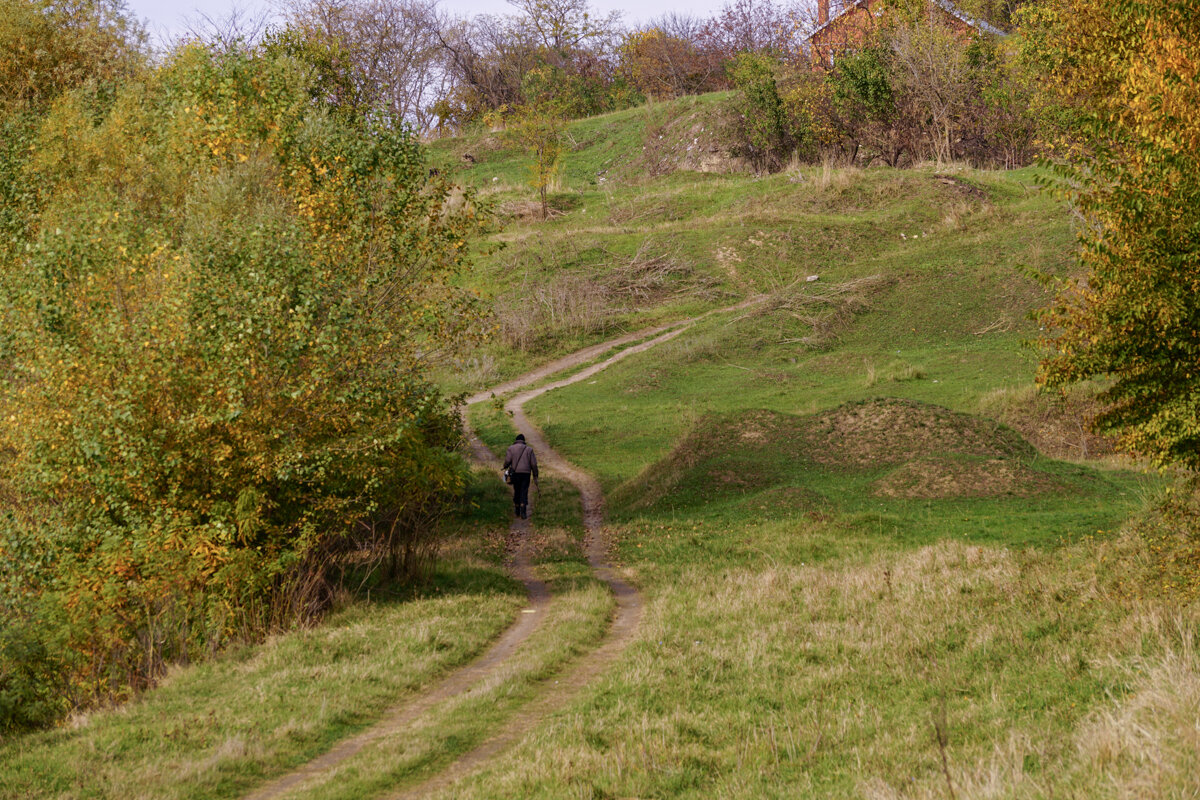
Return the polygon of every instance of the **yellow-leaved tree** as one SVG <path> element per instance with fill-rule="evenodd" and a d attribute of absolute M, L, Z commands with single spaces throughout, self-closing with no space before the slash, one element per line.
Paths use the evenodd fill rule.
<path fill-rule="evenodd" d="M 1049 354 L 1043 362 L 1039 380 L 1054 387 L 1099 376 L 1111 381 L 1100 396 L 1107 406 L 1097 419 L 1099 428 L 1117 434 L 1127 449 L 1160 464 L 1200 468 L 1200 57 L 1200 3 L 1196 0 L 1056 0 L 1027 12 L 1023 24 L 1024 39 L 1056 106 L 1070 159 L 1057 168 L 1082 218 L 1080 259 L 1086 275 L 1061 285 L 1055 303 L 1042 314 Z"/>
<path fill-rule="evenodd" d="M 145 684 L 169 659 L 206 653 L 231 636 L 270 629 L 315 614 L 327 603 L 342 549 L 365 545 L 399 573 L 423 567 L 437 518 L 464 486 L 457 415 L 426 377 L 433 360 L 472 341 L 479 331 L 477 301 L 454 281 L 482 217 L 471 200 L 430 175 L 420 145 L 397 121 L 349 102 L 356 77 L 342 73 L 330 44 L 284 31 L 259 48 L 217 53 L 195 44 L 105 92 L 68 88 L 39 115 L 31 137 L 0 171 L 0 192 L 23 199 L 6 223 L 0 302 L 5 334 L 0 346 L 0 576 L 0 728 L 48 720 L 71 704 Z"/>

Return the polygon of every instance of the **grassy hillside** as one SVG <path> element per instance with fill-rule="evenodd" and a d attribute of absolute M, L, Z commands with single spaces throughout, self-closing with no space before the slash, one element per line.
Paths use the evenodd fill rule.
<path fill-rule="evenodd" d="M 505 554 L 509 503 L 493 473 L 477 469 L 465 514 L 443 551 L 436 573 L 427 583 L 401 595 L 385 589 L 345 598 L 345 605 L 316 628 L 275 637 L 264 644 L 240 647 L 197 666 L 177 665 L 160 686 L 123 705 L 73 717 L 62 728 L 0 740 L 0 798 L 188 798 L 202 800 L 243 796 L 267 779 L 295 769 L 381 718 L 389 708 L 421 694 L 448 670 L 475 657 L 508 626 L 528 603 L 523 588 L 499 568 Z M 335 789 L 362 798 L 433 773 L 478 744 L 579 652 L 589 649 L 603 633 L 614 602 L 601 583 L 590 576 L 579 545 L 583 533 L 570 486 L 549 478 L 544 483 L 533 562 L 553 593 L 545 624 L 521 646 L 516 664 L 481 688 L 431 709 L 380 748 L 367 748 L 339 774 Z M 306 787 L 304 797 L 330 790 L 319 785 Z"/>
<path fill-rule="evenodd" d="M 1163 479 L 1122 462 L 1084 424 L 1087 396 L 1043 397 L 1032 388 L 1037 328 L 1028 313 L 1048 298 L 1030 271 L 1064 275 L 1074 260 L 1069 212 L 1037 186 L 1037 171 L 989 172 L 930 166 L 911 170 L 799 168 L 777 175 L 638 172 L 659 131 L 717 118 L 715 97 L 615 114 L 576 126 L 554 219 L 532 219 L 518 152 L 487 146 L 493 135 L 438 144 L 444 168 L 493 197 L 509 215 L 496 252 L 472 278 L 483 295 L 497 299 L 502 336 L 460 379 L 475 388 L 599 337 L 765 294 L 764 301 L 743 313 L 712 317 L 667 344 L 530 403 L 526 408 L 560 451 L 602 479 L 625 568 L 649 596 L 648 621 L 637 649 L 578 706 L 472 782 L 466 797 L 1062 797 L 1186 796 L 1197 789 L 1191 726 L 1175 724 L 1200 712 L 1195 608 L 1154 591 L 1154 559 L 1130 522 L 1162 491 Z M 503 415 L 481 408 L 473 417 L 502 442 Z M 513 306 L 533 329 L 518 336 L 503 326 Z M 626 143 L 612 166 L 599 158 L 608 140 Z M 554 294 L 588 299 L 550 310 Z"/>
<path fill-rule="evenodd" d="M 755 362 L 794 376 L 811 372 L 887 381 L 907 373 L 927 378 L 907 387 L 912 395 L 945 396 L 946 380 L 958 394 L 978 396 L 988 385 L 1026 383 L 1032 358 L 1018 346 L 1032 332 L 1025 314 L 1045 297 L 1026 269 L 1061 274 L 1069 263 L 1073 238 L 1067 213 L 1035 185 L 1035 172 L 992 173 L 934 168 L 912 170 L 799 168 L 768 177 L 676 170 L 660 176 L 646 173 L 642 148 L 657 142 L 665 121 L 684 120 L 712 132 L 720 127 L 716 96 L 628 111 L 574 124 L 569 130 L 578 147 L 565 157 L 563 190 L 554 195 L 555 217 L 546 223 L 534 218 L 533 191 L 524 185 L 526 159 L 518 149 L 503 147 L 502 133 L 434 143 L 435 163 L 455 179 L 475 186 L 494 202 L 508 225 L 496 238 L 504 247 L 483 260 L 469 281 L 498 306 L 498 345 L 479 356 L 466 378 L 475 387 L 607 333 L 674 318 L 736 298 L 763 293 L 773 296 L 765 319 L 727 331 L 714 346 L 730 358 L 752 348 Z M 604 157 L 612 142 L 621 144 L 611 164 Z M 923 374 L 935 359 L 942 374 Z"/>
<path fill-rule="evenodd" d="M 448 383 L 474 389 L 604 336 L 762 295 L 764 301 L 740 315 L 713 318 L 649 355 L 623 363 L 590 383 L 547 394 L 532 405 L 553 441 L 596 472 L 609 490 L 635 479 L 712 414 L 726 419 L 757 409 L 804 416 L 850 402 L 885 397 L 905 398 L 1009 424 L 1044 455 L 1076 458 L 1107 453 L 1107 443 L 1090 435 L 1082 423 L 1085 401 L 1038 396 L 1031 386 L 1038 353 L 1027 344 L 1038 333 L 1029 313 L 1048 297 L 1030 273 L 1063 275 L 1072 263 L 1073 237 L 1068 211 L 1039 187 L 1035 171 L 990 172 L 934 167 L 913 170 L 800 168 L 764 178 L 745 173 L 715 174 L 676 169 L 661 175 L 645 174 L 643 152 L 665 131 L 705 128 L 708 148 L 720 136 L 719 95 L 636 109 L 576 123 L 569 129 L 576 148 L 564 159 L 565 189 L 555 197 L 561 212 L 549 221 L 514 215 L 496 239 L 503 244 L 469 277 L 476 289 L 495 302 L 500 336 Z M 532 190 L 519 184 L 525 156 L 504 145 L 501 133 L 435 143 L 435 161 L 450 174 L 493 198 L 501 211 L 532 203 Z M 1135 499 L 1127 484 L 1114 492 L 1119 516 Z M 688 151 L 690 139 L 657 148 Z"/>
<path fill-rule="evenodd" d="M 574 123 L 552 220 L 539 220 L 523 154 L 492 132 L 432 143 L 432 165 L 493 201 L 504 222 L 465 281 L 496 306 L 497 337 L 442 378 L 448 391 L 484 388 L 589 343 L 759 297 L 743 311 L 711 316 L 674 339 L 526 406 L 557 449 L 601 479 L 618 563 L 647 596 L 646 616 L 635 642 L 601 679 L 447 797 L 869 798 L 1188 797 L 1200 792 L 1195 761 L 1200 694 L 1196 607 L 1156 587 L 1163 558 L 1137 535 L 1168 482 L 1117 458 L 1082 423 L 1087 396 L 1046 397 L 1034 391 L 1033 309 L 1047 297 L 1029 271 L 1065 275 L 1073 260 L 1069 212 L 1037 186 L 1037 172 L 804 168 L 756 178 L 722 156 L 721 95 L 640 108 Z M 229 797 L 308 758 L 482 647 L 517 611 L 520 599 L 497 568 L 508 510 L 498 487 L 482 474 L 475 502 L 436 582 L 420 597 L 354 606 L 322 627 L 179 674 L 127 710 L 97 713 L 66 728 L 0 744 L 0 795 L 40 797 Z M 528 642 L 519 663 L 476 695 L 437 709 L 412 730 L 370 745 L 322 782 L 289 797 L 383 798 L 435 771 L 482 740 L 599 637 L 613 605 L 582 563 L 575 494 L 548 476 L 535 520 L 539 570 L 556 585 L 552 622 Z M 470 417 L 493 450 L 511 442 L 512 426 L 497 405 L 479 404 Z"/>

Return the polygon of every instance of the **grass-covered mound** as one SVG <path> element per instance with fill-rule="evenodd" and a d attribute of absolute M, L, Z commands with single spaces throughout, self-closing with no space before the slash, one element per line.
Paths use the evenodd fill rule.
<path fill-rule="evenodd" d="M 882 465 L 891 466 L 910 462 L 915 458 L 936 458 L 950 455 L 1009 460 L 1030 460 L 1037 456 L 1036 451 L 1015 432 L 990 420 L 911 400 L 889 398 L 849 403 L 816 416 L 812 421 L 809 442 L 813 459 L 825 465 L 865 468 Z"/>
<path fill-rule="evenodd" d="M 873 493 L 880 496 L 910 498 L 992 497 L 1009 495 L 1026 496 L 1063 489 L 1063 484 L 1054 476 L 1037 467 L 1038 452 L 1016 432 L 991 420 L 909 400 L 886 399 L 847 404 L 817 417 L 808 441 L 810 458 L 821 464 L 863 470 L 886 468 L 887 472 L 873 482 Z"/>
<path fill-rule="evenodd" d="M 888 398 L 848 403 L 818 414 L 800 416 L 764 409 L 706 416 L 660 460 L 614 491 L 613 506 L 630 511 L 652 510 L 665 502 L 674 508 L 757 495 L 756 504 L 767 503 L 781 509 L 814 511 L 855 494 L 882 500 L 950 500 L 1027 497 L 1068 493 L 1090 495 L 1107 480 L 1089 468 L 1047 460 L 1017 432 L 995 421 L 912 400 Z"/>

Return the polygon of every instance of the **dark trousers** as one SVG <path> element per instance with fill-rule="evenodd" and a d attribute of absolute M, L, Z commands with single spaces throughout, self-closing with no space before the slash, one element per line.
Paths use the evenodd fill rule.
<path fill-rule="evenodd" d="M 512 473 L 513 500 L 516 511 L 520 511 L 528 505 L 528 495 L 531 479 L 531 473 Z"/>

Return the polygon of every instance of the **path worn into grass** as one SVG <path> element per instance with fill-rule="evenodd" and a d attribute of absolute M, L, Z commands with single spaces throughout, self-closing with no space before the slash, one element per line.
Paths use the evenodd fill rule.
<path fill-rule="evenodd" d="M 508 721 L 504 729 L 426 781 L 390 796 L 391 800 L 413 800 L 448 787 L 514 745 L 542 718 L 567 704 L 624 651 L 632 640 L 643 615 L 644 603 L 637 589 L 622 579 L 607 559 L 612 544 L 603 530 L 604 497 L 599 483 L 593 476 L 570 463 L 552 448 L 541 431 L 525 416 L 524 404 L 544 393 L 582 381 L 632 355 L 649 350 L 677 336 L 710 315 L 745 309 L 765 299 L 757 296 L 730 307 L 712 311 L 690 319 L 632 333 L 584 349 L 550 363 L 520 377 L 468 398 L 467 403 L 477 403 L 537 382 L 553 374 L 579 366 L 618 346 L 641 342 L 565 378 L 516 394 L 504 404 L 515 426 L 538 455 L 539 464 L 563 476 L 579 489 L 583 508 L 587 557 L 595 574 L 609 586 L 617 601 L 616 616 L 601 646 L 577 660 L 568 672 L 547 688 Z"/>
<path fill-rule="evenodd" d="M 615 348 L 635 342 L 642 342 L 635 347 L 629 348 L 590 368 L 587 374 L 579 374 L 540 388 L 523 399 L 522 403 L 546 391 L 568 385 L 595 374 L 629 355 L 646 350 L 671 338 L 710 316 L 746 309 L 764 301 L 767 297 L 759 295 L 731 306 L 706 312 L 698 316 L 632 332 L 582 349 L 543 365 L 534 370 L 468 397 L 466 403 L 471 405 L 527 387 L 559 372 L 580 366 Z"/>
<path fill-rule="evenodd" d="M 566 704 L 628 646 L 642 617 L 643 603 L 639 592 L 619 576 L 607 559 L 611 543 L 603 532 L 603 494 L 597 479 L 571 464 L 551 448 L 541 431 L 529 421 L 523 410 L 524 403 L 551 390 L 579 382 L 628 357 L 668 341 L 709 316 L 748 308 L 764 299 L 758 296 L 726 308 L 719 309 L 685 320 L 636 331 L 578 351 L 467 399 L 468 406 L 528 386 L 560 372 L 578 367 L 615 348 L 638 343 L 565 378 L 517 394 L 505 403 L 516 427 L 536 451 L 542 466 L 562 475 L 580 490 L 588 561 L 596 575 L 608 585 L 616 598 L 617 611 L 606 637 L 596 649 L 578 659 L 569 670 L 510 719 L 502 730 L 427 780 L 401 792 L 395 798 L 417 798 L 451 785 L 515 743 L 543 717 Z M 309 763 L 268 783 L 247 796 L 246 800 L 271 800 L 331 770 L 372 743 L 408 726 L 437 704 L 460 695 L 499 671 L 537 627 L 551 598 L 547 586 L 533 575 L 529 551 L 529 521 L 515 519 L 511 526 L 518 543 L 509 570 L 526 586 L 533 613 L 524 613 L 483 656 L 451 673 L 426 692 L 392 709 L 377 724 L 341 742 Z M 464 421 L 464 429 L 472 457 L 477 462 L 499 470 L 499 460 Z"/>
<path fill-rule="evenodd" d="M 382 720 L 360 733 L 341 741 L 328 751 L 294 771 L 273 780 L 247 796 L 247 800 L 272 800 L 337 766 L 373 742 L 405 728 L 437 704 L 455 697 L 469 690 L 500 670 L 538 626 L 550 601 L 549 588 L 533 574 L 530 553 L 530 522 L 517 519 L 512 522 L 511 529 L 517 544 L 509 565 L 509 572 L 525 586 L 530 604 L 518 617 L 517 621 L 479 658 L 452 672 L 427 691 L 387 712 Z M 465 431 L 472 458 L 478 462 L 499 471 L 500 461 L 469 428 Z"/>

